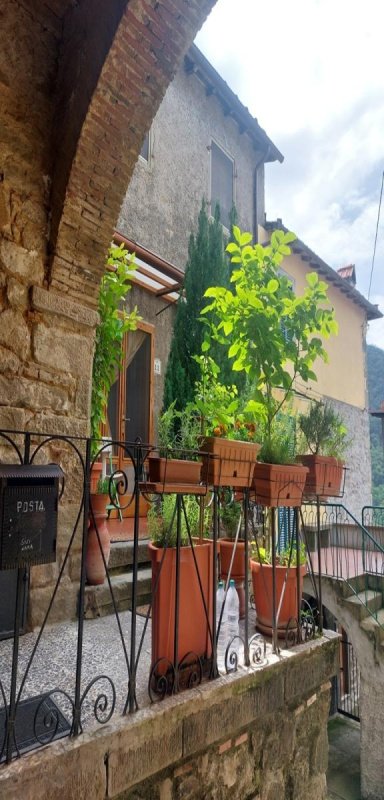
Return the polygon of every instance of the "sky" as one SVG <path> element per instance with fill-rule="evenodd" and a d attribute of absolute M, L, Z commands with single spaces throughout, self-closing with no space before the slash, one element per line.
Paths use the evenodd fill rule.
<path fill-rule="evenodd" d="M 384 0 L 277 0 L 263 3 L 259 0 L 219 0 L 196 39 L 196 43 L 283 154 L 285 162 L 266 165 L 266 217 L 271 220 L 278 218 L 316 253 L 335 269 L 353 262 L 356 267 L 358 291 L 368 297 L 384 160 Z M 371 289 L 369 300 L 384 312 L 384 200 L 383 196 Z M 384 349 L 384 320 L 370 322 L 367 341 Z"/>

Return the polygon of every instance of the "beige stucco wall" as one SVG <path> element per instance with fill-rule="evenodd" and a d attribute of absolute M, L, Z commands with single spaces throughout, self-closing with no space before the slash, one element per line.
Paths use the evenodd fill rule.
<path fill-rule="evenodd" d="M 317 375 L 317 382 L 310 382 L 306 384 L 298 380 L 295 388 L 313 397 L 324 396 L 362 409 L 366 408 L 365 342 L 365 334 L 366 326 L 364 310 L 355 304 L 336 287 L 329 285 L 328 295 L 330 304 L 334 309 L 339 328 L 339 334 L 323 341 L 329 358 L 328 364 L 319 359 L 315 364 L 314 370 Z M 306 275 L 314 270 L 297 255 L 293 254 L 283 260 L 281 267 L 295 280 L 295 291 L 301 295 L 306 285 Z"/>

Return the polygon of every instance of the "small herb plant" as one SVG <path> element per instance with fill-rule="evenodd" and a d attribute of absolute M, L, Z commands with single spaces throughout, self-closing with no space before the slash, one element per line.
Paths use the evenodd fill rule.
<path fill-rule="evenodd" d="M 175 408 L 176 401 L 173 401 L 169 407 L 160 415 L 158 422 L 158 433 L 157 437 L 160 456 L 171 458 L 187 458 L 195 461 L 198 457 L 200 429 L 200 422 L 199 418 L 190 407 L 178 412 Z"/>
<path fill-rule="evenodd" d="M 292 393 L 297 377 L 305 382 L 317 379 L 313 367 L 317 358 L 327 361 L 327 354 L 322 341 L 338 331 L 332 308 L 326 306 L 328 286 L 313 272 L 306 275 L 307 285 L 301 297 L 293 293 L 290 278 L 279 273 L 280 263 L 291 251 L 289 245 L 296 238 L 294 234 L 274 231 L 269 245 L 265 247 L 260 244 L 251 245 L 251 234 L 242 233 L 235 225 L 233 231 L 234 241 L 227 246 L 233 266 L 231 278 L 232 289 L 222 286 L 210 287 L 205 294 L 209 301 L 202 312 L 206 333 L 202 348 L 203 355 L 208 355 L 213 341 L 226 347 L 234 372 L 244 372 L 253 388 L 253 396 L 244 410 L 263 422 L 264 430 L 264 452 L 271 457 L 278 441 L 276 434 L 277 421 Z"/>
<path fill-rule="evenodd" d="M 152 541 L 157 547 L 175 547 L 177 542 L 177 526 L 175 506 L 176 495 L 168 494 L 170 495 L 163 495 L 159 501 L 150 506 L 147 517 L 148 531 Z M 184 505 L 186 514 L 188 521 L 190 533 L 192 537 L 199 537 L 200 523 L 200 504 L 194 496 L 187 494 L 184 498 Z M 181 514 L 181 546 L 186 546 L 190 544 L 184 513 Z M 210 524 L 211 516 L 210 511 L 207 507 L 204 511 L 203 538 L 209 536 Z"/>
<path fill-rule="evenodd" d="M 276 565 L 285 567 L 290 566 L 295 567 L 297 558 L 295 545 L 291 548 L 289 546 L 276 552 Z M 263 547 L 257 548 L 254 544 L 251 551 L 251 557 L 263 564 L 272 565 L 272 552 Z M 299 562 L 301 566 L 306 563 L 306 552 L 305 545 L 302 541 L 299 545 Z"/>
<path fill-rule="evenodd" d="M 308 414 L 300 414 L 298 417 L 298 425 L 301 436 L 301 443 L 303 449 L 314 455 L 332 456 L 340 460 L 344 457 L 346 449 L 348 446 L 347 429 L 340 415 L 333 409 L 329 403 L 317 402 L 313 402 L 310 407 Z"/>
<path fill-rule="evenodd" d="M 109 495 L 110 485 L 110 480 L 107 476 L 106 478 L 100 478 L 97 482 L 96 490 L 95 494 L 104 494 Z"/>
<path fill-rule="evenodd" d="M 110 389 L 115 381 L 117 372 L 122 368 L 122 362 L 123 352 L 122 348 L 124 336 L 127 332 L 135 330 L 141 318 L 136 307 L 129 313 L 123 306 L 124 301 L 131 288 L 131 282 L 134 260 L 128 251 L 123 245 L 119 246 L 113 245 L 109 250 L 107 262 L 107 269 L 102 278 L 101 282 L 98 305 L 99 323 L 96 329 L 95 349 L 93 364 L 91 406 L 91 438 L 96 440 L 101 439 L 102 426 L 106 421 L 106 411 Z M 92 455 L 95 456 L 102 443 L 95 440 L 92 445 Z"/>

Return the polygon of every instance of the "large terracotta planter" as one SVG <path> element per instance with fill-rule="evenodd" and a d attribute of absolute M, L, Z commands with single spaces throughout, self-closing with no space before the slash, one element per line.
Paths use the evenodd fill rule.
<path fill-rule="evenodd" d="M 272 637 L 272 565 L 260 564 L 258 560 L 251 559 L 250 563 L 252 575 L 253 591 L 256 610 L 256 627 L 263 633 Z M 297 593 L 297 570 L 295 565 L 288 568 L 283 566 L 276 566 L 276 613 L 277 613 L 287 573 L 287 578 L 280 611 L 277 621 L 277 632 L 279 637 L 285 637 L 289 620 L 298 620 Z M 306 572 L 306 565 L 302 564 L 300 568 L 300 598 L 302 593 L 303 578 Z"/>
<path fill-rule="evenodd" d="M 152 566 L 152 667 L 160 659 L 165 659 L 174 665 L 176 576 L 177 548 L 168 548 L 163 559 L 164 549 L 149 543 L 149 550 Z M 211 656 L 212 648 L 208 624 L 191 546 L 180 548 L 179 615 L 178 622 L 178 664 L 190 652 L 203 659 Z M 213 545 L 209 540 L 194 544 L 194 550 L 212 634 L 213 580 Z M 169 666 L 165 661 L 158 664 L 157 674 L 164 674 Z"/>
<path fill-rule="evenodd" d="M 202 452 L 208 454 L 203 457 L 202 482 L 214 486 L 228 486 L 236 488 L 246 488 L 251 485 L 253 478 L 253 470 L 260 448 L 260 444 L 216 437 L 206 437 L 201 440 L 200 447 Z"/>
<path fill-rule="evenodd" d="M 308 468 L 304 490 L 304 495 L 310 496 L 335 497 L 339 496 L 341 487 L 344 469 L 344 463 L 336 458 L 310 454 L 298 456 L 298 460 Z"/>
<path fill-rule="evenodd" d="M 201 470 L 202 465 L 200 461 L 195 461 L 179 459 L 164 458 L 156 456 L 151 456 L 148 458 L 149 480 L 151 483 L 174 484 L 200 484 Z"/>
<path fill-rule="evenodd" d="M 90 496 L 90 501 L 94 516 L 95 522 L 91 513 L 89 515 L 89 525 L 87 539 L 86 564 L 85 562 L 87 583 L 91 585 L 96 585 L 103 584 L 106 576 L 106 572 L 103 559 L 102 552 L 106 563 L 108 565 L 110 553 L 110 538 L 106 523 L 106 506 L 109 500 L 109 496 L 104 494 L 96 494 Z"/>
<path fill-rule="evenodd" d="M 253 488 L 255 492 L 255 498 L 257 503 L 263 506 L 274 507 L 282 506 L 287 507 L 296 507 L 301 505 L 306 476 L 308 472 L 308 468 L 299 464 L 280 465 L 257 462 L 254 469 Z"/>

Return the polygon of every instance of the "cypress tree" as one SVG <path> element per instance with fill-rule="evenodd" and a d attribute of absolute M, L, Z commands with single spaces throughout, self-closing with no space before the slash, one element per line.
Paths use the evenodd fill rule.
<path fill-rule="evenodd" d="M 184 283 L 184 294 L 178 301 L 169 358 L 165 378 L 163 404 L 165 409 L 175 400 L 175 407 L 181 411 L 189 401 L 193 401 L 195 381 L 199 379 L 199 367 L 192 357 L 200 353 L 205 328 L 199 319 L 202 308 L 206 305 L 204 294 L 208 287 L 218 285 L 229 286 L 230 266 L 225 251 L 226 244 L 220 219 L 220 211 L 217 205 L 213 220 L 209 220 L 207 215 L 205 201 L 203 200 L 198 219 L 197 233 L 190 236 Z M 234 383 L 234 377 L 224 349 L 217 345 L 217 352 L 210 353 L 222 371 L 220 377 L 222 382 Z"/>

